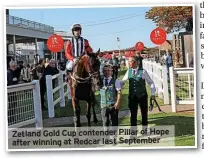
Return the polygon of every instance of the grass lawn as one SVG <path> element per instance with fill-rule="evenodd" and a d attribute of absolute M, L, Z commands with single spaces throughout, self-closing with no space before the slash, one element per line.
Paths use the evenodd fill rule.
<path fill-rule="evenodd" d="M 175 125 L 175 145 L 178 146 L 194 146 L 195 144 L 195 140 L 194 117 L 194 113 L 166 113 L 168 114 L 163 113 L 159 113 L 157 114 L 150 114 L 149 117 L 148 122 L 149 120 L 149 125 Z M 129 118 L 130 117 L 127 117 L 121 120 L 120 119 L 120 124 L 125 125 L 130 125 Z M 139 116 L 139 124 L 141 124 L 141 116 Z"/>
<path fill-rule="evenodd" d="M 148 118 L 149 124 L 150 126 L 159 125 L 175 125 L 175 145 L 178 146 L 194 146 L 195 144 L 195 138 L 194 133 L 195 135 L 194 122 L 194 113 L 192 112 L 188 112 L 184 113 L 165 113 L 149 114 Z M 71 103 L 66 99 L 66 105 L 64 108 L 60 108 L 58 104 L 56 108 L 55 111 L 55 117 L 62 117 L 73 116 L 73 112 Z M 122 101 L 120 106 L 120 110 L 123 110 L 128 109 L 128 83 L 127 81 L 123 88 L 122 93 Z M 185 94 L 187 90 L 188 85 L 189 84 L 181 82 L 182 78 L 179 77 L 177 81 L 178 81 L 176 86 L 177 88 L 182 85 L 181 84 L 185 85 L 184 89 L 181 89 L 177 95 L 185 95 Z M 123 117 L 125 118 L 119 120 L 119 125 L 124 125 L 129 127 L 130 123 L 129 117 Z M 81 101 L 80 103 L 81 107 L 81 114 L 85 114 L 86 112 L 86 106 L 85 102 Z M 119 79 L 123 79 L 122 78 L 127 70 L 124 70 L 119 72 Z M 158 102 L 161 107 L 163 104 L 163 100 L 159 98 L 156 98 Z M 96 104 L 96 112 L 99 113 L 100 111 L 100 106 Z M 47 119 L 47 111 L 43 111 L 43 117 Z M 96 125 L 92 124 L 92 126 L 102 126 L 102 122 L 98 122 Z M 148 85 L 147 88 L 148 95 L 150 98 L 150 89 Z M 100 101 L 100 97 L 99 93 L 96 93 L 97 100 Z M 138 119 L 138 124 L 141 124 L 141 116 L 139 116 Z M 73 125 L 64 125 L 64 127 L 73 127 Z M 87 126 L 87 122 L 81 125 L 83 126 Z M 53 97 L 57 98 L 59 94 L 57 94 Z"/>
<path fill-rule="evenodd" d="M 195 138 L 194 119 L 194 113 L 192 112 L 189 112 L 185 113 L 164 113 L 150 114 L 148 119 L 149 123 L 150 126 L 163 125 L 175 125 L 175 145 L 178 146 L 194 146 L 195 144 Z M 129 116 L 124 118 L 119 120 L 119 125 L 122 126 L 130 126 Z M 95 125 L 93 123 L 92 126 L 102 126 L 102 122 L 100 122 Z M 139 116 L 138 119 L 138 124 L 141 125 L 141 116 Z M 62 127 L 72 127 L 75 125 L 65 125 Z M 85 123 L 81 125 L 83 126 L 87 126 L 87 123 Z"/>

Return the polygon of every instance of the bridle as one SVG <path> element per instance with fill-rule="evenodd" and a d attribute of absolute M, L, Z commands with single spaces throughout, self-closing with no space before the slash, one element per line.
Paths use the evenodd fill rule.
<path fill-rule="evenodd" d="M 88 83 L 90 80 L 91 79 L 96 77 L 99 76 L 99 71 L 96 71 L 92 73 L 89 73 L 89 76 L 85 78 L 82 78 L 77 75 L 78 74 L 74 74 L 74 77 L 71 73 L 70 76 L 71 78 L 78 83 Z M 81 55 L 77 63 L 75 64 L 79 64 L 78 63 L 82 56 Z M 91 68 L 92 68 L 90 65 L 88 66 Z"/>
<path fill-rule="evenodd" d="M 74 76 L 71 74 L 70 73 L 71 78 L 77 82 L 78 83 L 88 83 L 86 82 L 91 81 L 89 80 L 93 77 L 99 76 L 99 72 L 95 72 L 91 74 L 90 73 L 88 77 L 84 78 L 82 78 L 75 74 Z"/>

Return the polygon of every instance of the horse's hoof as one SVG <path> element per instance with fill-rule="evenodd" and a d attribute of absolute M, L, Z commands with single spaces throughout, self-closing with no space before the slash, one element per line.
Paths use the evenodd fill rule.
<path fill-rule="evenodd" d="M 81 124 L 79 124 L 75 127 L 81 127 Z"/>
<path fill-rule="evenodd" d="M 98 119 L 94 119 L 93 123 L 94 121 L 94 123 L 98 123 Z"/>
<path fill-rule="evenodd" d="M 81 127 L 81 124 L 80 123 L 76 123 L 76 127 Z"/>

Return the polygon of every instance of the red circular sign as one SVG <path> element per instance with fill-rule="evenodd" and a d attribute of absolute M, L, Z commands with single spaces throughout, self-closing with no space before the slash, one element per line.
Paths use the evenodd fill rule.
<path fill-rule="evenodd" d="M 150 35 L 150 38 L 153 43 L 157 45 L 161 45 L 162 44 L 166 41 L 167 35 L 165 30 L 160 28 L 157 28 L 153 30 Z"/>
<path fill-rule="evenodd" d="M 141 42 L 137 42 L 135 47 L 136 47 L 137 52 L 138 51 L 142 51 L 144 48 L 144 44 Z"/>
<path fill-rule="evenodd" d="M 57 35 L 53 35 L 49 37 L 47 41 L 47 45 L 48 49 L 52 52 L 56 52 L 54 53 L 61 51 L 63 49 L 64 45 L 64 41 L 61 36 Z"/>

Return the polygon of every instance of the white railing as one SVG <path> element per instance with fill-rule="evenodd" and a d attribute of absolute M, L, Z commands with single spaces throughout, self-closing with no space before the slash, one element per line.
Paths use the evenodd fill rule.
<path fill-rule="evenodd" d="M 17 128 L 21 127 L 35 123 L 36 127 L 37 128 L 41 128 L 43 127 L 42 114 L 41 105 L 40 94 L 40 90 L 39 81 L 35 80 L 33 82 L 29 83 L 15 85 L 9 86 L 7 88 L 8 104 L 7 108 L 8 116 L 7 114 L 8 122 L 8 128 Z"/>
<path fill-rule="evenodd" d="M 143 59 L 143 68 L 147 71 L 154 83 L 156 88 L 156 93 L 158 96 L 158 97 L 163 99 L 164 100 L 164 104 L 169 104 L 169 100 L 168 83 L 167 70 L 166 66 L 162 66 L 161 64 L 157 63 L 154 61 L 149 61 L 145 59 L 144 61 Z"/>
<path fill-rule="evenodd" d="M 63 76 L 64 75 L 66 74 L 66 71 L 60 71 L 59 74 L 53 75 L 55 76 L 47 75 L 46 78 L 46 82 L 47 94 L 48 110 L 48 114 L 49 118 L 51 118 L 55 117 L 55 112 L 54 108 L 56 104 L 60 103 L 60 107 L 65 107 L 65 98 L 67 95 L 68 99 L 71 99 L 70 90 L 69 86 Z M 58 82 L 58 87 L 57 85 L 54 89 L 53 85 L 53 81 L 56 79 Z M 59 92 L 59 97 L 55 100 L 54 96 L 57 96 L 57 93 L 55 92 Z M 64 90 L 65 85 L 67 88 L 66 93 Z"/>
<path fill-rule="evenodd" d="M 172 110 L 172 112 L 176 112 L 177 110 L 176 105 L 179 104 L 194 104 L 194 69 L 192 68 L 175 68 L 171 67 L 169 68 L 170 78 L 171 98 Z"/>

